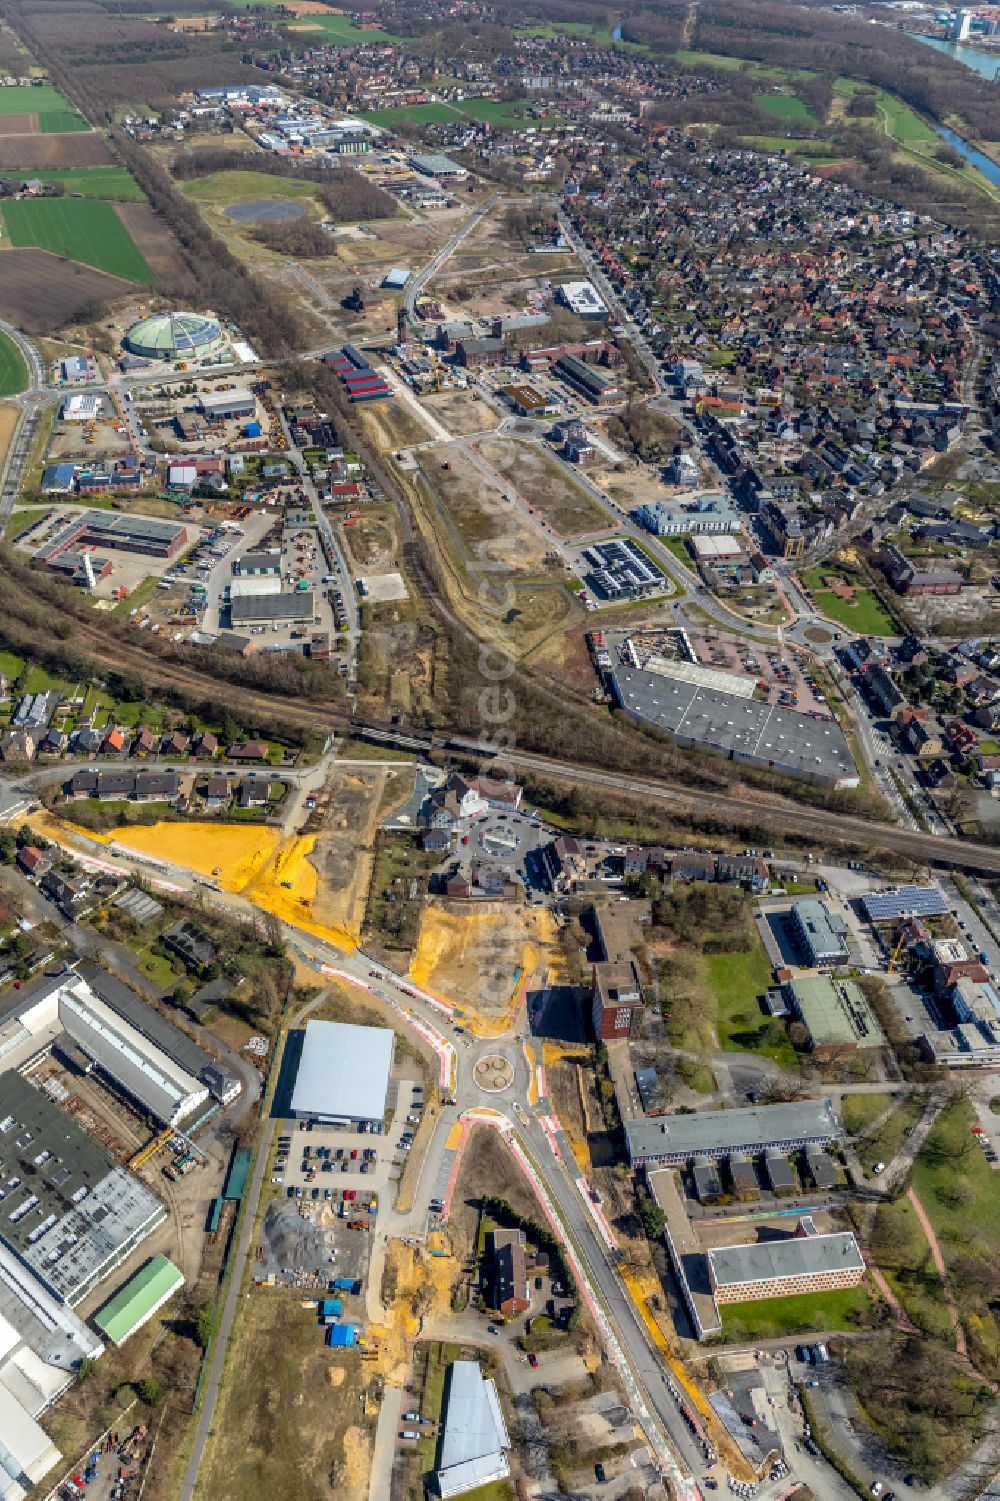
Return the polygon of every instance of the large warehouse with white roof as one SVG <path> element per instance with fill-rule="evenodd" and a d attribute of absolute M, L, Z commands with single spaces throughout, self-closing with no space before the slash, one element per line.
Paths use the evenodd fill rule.
<path fill-rule="evenodd" d="M 380 1132 L 383 1126 L 394 1047 L 394 1034 L 391 1029 L 359 1026 L 316 1020 L 307 1022 L 291 1100 L 292 1116 L 336 1124 L 376 1126 Z"/>

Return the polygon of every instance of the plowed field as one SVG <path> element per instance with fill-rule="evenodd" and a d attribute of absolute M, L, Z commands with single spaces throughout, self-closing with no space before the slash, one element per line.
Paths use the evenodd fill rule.
<path fill-rule="evenodd" d="M 64 262 L 44 251 L 29 249 L 10 249 L 0 253 L 0 316 L 32 332 L 47 332 L 71 322 L 88 310 L 135 291 L 128 282 L 74 262 Z"/>

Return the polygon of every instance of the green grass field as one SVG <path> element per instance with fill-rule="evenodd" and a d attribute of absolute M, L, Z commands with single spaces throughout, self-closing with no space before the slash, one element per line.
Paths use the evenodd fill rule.
<path fill-rule="evenodd" d="M 363 118 L 390 130 L 398 125 L 407 123 L 430 124 L 456 123 L 461 117 L 457 106 L 447 103 L 438 101 L 406 106 L 398 106 L 385 109 L 366 112 Z"/>
<path fill-rule="evenodd" d="M 89 198 L 119 201 L 144 201 L 144 194 L 127 169 L 119 166 L 98 167 L 62 170 L 52 169 L 16 172 L 5 170 L 0 174 L 3 178 L 17 182 L 22 182 L 27 179 L 36 179 L 44 183 L 59 183 L 67 194 L 81 195 Z"/>
<path fill-rule="evenodd" d="M 888 1094 L 866 1094 L 844 1095 L 841 1105 L 841 1113 L 845 1129 L 850 1135 L 854 1135 L 870 1126 L 889 1107 L 892 1097 Z"/>
<path fill-rule="evenodd" d="M 183 183 L 182 190 L 186 196 L 201 204 L 221 209 L 247 201 L 263 199 L 289 200 L 313 197 L 317 194 L 317 186 L 298 179 L 284 178 L 262 172 L 238 170 L 218 172 Z"/>
<path fill-rule="evenodd" d="M 790 68 L 768 65 L 755 61 L 733 56 L 681 49 L 670 55 L 684 67 L 695 69 L 703 67 L 714 68 L 723 71 L 735 71 L 744 69 L 754 77 L 778 80 L 805 80 L 816 76 L 814 70 Z"/>
<path fill-rule="evenodd" d="M 708 983 L 716 999 L 719 1048 L 723 1050 L 753 1051 L 772 1058 L 780 1064 L 793 1065 L 797 1056 L 779 1021 L 769 1026 L 769 1020 L 761 1011 L 758 998 L 767 990 L 773 979 L 770 963 L 763 947 L 758 941 L 750 951 L 706 955 L 705 962 Z"/>
<path fill-rule="evenodd" d="M 347 15 L 335 13 L 330 15 L 320 14 L 311 14 L 289 23 L 289 29 L 313 34 L 318 37 L 322 34 L 322 41 L 331 45 L 354 43 L 368 44 L 376 42 L 400 42 L 411 40 L 380 29 L 363 29 L 356 27 Z"/>
<path fill-rule="evenodd" d="M 595 26 L 588 22 L 533 22 L 515 30 L 515 36 L 555 38 L 560 35 L 585 38 L 600 46 L 608 46 L 612 42 L 611 34 L 607 27 Z"/>
<path fill-rule="evenodd" d="M 0 651 L 0 674 L 12 682 L 16 680 L 24 669 L 25 661 L 10 651 Z"/>
<path fill-rule="evenodd" d="M 528 100 L 504 101 L 489 99 L 464 99 L 454 103 L 433 102 L 408 106 L 400 106 L 365 113 L 364 118 L 389 129 L 401 123 L 420 123 L 427 124 L 456 123 L 465 117 L 492 124 L 501 129 L 515 130 L 527 128 L 532 122 L 523 112 L 527 107 Z M 557 117 L 551 116 L 551 121 L 555 123 Z"/>
<path fill-rule="evenodd" d="M 749 134 L 740 137 L 741 144 L 752 149 L 768 152 L 779 152 L 783 151 L 816 159 L 828 158 L 833 159 L 844 153 L 830 141 L 761 134 Z"/>
<path fill-rule="evenodd" d="M 0 396 L 11 396 L 23 391 L 27 383 L 27 370 L 22 356 L 16 344 L 4 333 L 0 331 Z"/>
<path fill-rule="evenodd" d="M 761 111 L 778 119 L 813 124 L 818 123 L 816 116 L 806 103 L 794 94 L 784 93 L 761 92 L 753 94 L 754 102 Z"/>
<path fill-rule="evenodd" d="M 153 273 L 111 205 L 101 201 L 63 198 L 11 201 L 3 205 L 2 213 L 12 244 L 16 247 L 37 247 L 96 268 L 135 283 L 152 284 Z"/>
<path fill-rule="evenodd" d="M 791 1335 L 840 1331 L 857 1327 L 849 1316 L 861 1314 L 869 1307 L 870 1300 L 866 1287 L 862 1284 L 857 1287 L 721 1306 L 723 1335 L 734 1341 L 774 1338 Z"/>
<path fill-rule="evenodd" d="M 812 592 L 817 610 L 833 621 L 861 634 L 880 636 L 894 636 L 900 634 L 899 626 L 870 589 L 857 587 L 852 602 L 841 598 L 826 586 L 829 580 L 838 577 L 852 585 L 855 581 L 852 577 L 823 565 L 804 572 L 802 582 Z"/>

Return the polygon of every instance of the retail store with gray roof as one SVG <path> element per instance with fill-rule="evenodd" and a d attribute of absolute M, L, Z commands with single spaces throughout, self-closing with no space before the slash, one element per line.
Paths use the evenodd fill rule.
<path fill-rule="evenodd" d="M 809 1145 L 823 1145 L 840 1139 L 842 1132 L 830 1100 L 808 1100 L 747 1108 L 697 1112 L 693 1114 L 630 1120 L 624 1124 L 629 1160 L 633 1164 L 685 1164 L 696 1156 L 717 1161 L 734 1153 L 754 1155 L 771 1150 L 788 1152 Z"/>
<path fill-rule="evenodd" d="M 394 1034 L 392 1029 L 351 1025 L 311 1019 L 305 1029 L 292 1092 L 290 1111 L 293 1116 L 342 1125 L 375 1124 L 382 1130 L 394 1050 Z"/>
<path fill-rule="evenodd" d="M 315 618 L 315 596 L 312 590 L 297 590 L 261 595 L 238 595 L 230 600 L 230 623 L 235 628 L 266 624 L 283 625 L 299 623 L 312 623 Z"/>
<path fill-rule="evenodd" d="M 784 709 L 722 690 L 693 684 L 627 666 L 616 666 L 610 674 L 616 701 L 628 718 L 671 734 L 680 744 L 706 748 L 731 759 L 765 767 L 781 773 L 836 787 L 858 785 L 859 777 L 847 741 L 836 721 Z"/>

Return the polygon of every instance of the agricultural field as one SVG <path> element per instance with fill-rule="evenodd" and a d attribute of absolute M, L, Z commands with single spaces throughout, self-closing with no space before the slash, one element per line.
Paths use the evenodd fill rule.
<path fill-rule="evenodd" d="M 85 167 L 113 165 L 114 159 L 103 137 L 96 132 L 49 135 L 25 133 L 13 133 L 9 130 L 10 120 L 0 117 L 0 169 L 10 169 L 25 175 L 34 175 L 43 170 L 72 170 Z"/>
<path fill-rule="evenodd" d="M 48 85 L 30 86 L 9 86 L 0 90 L 0 127 L 4 117 L 36 117 L 38 130 L 44 134 L 66 133 L 88 131 L 88 124 L 56 89 Z"/>
<path fill-rule="evenodd" d="M 60 185 L 67 194 L 112 201 L 144 201 L 144 194 L 127 169 L 120 166 L 95 166 L 64 170 L 46 169 L 32 171 L 30 175 L 41 182 Z M 13 181 L 21 181 L 25 173 L 3 168 L 0 172 L 0 176 Z"/>
<path fill-rule="evenodd" d="M 23 358 L 16 344 L 8 335 L 0 331 L 0 396 L 16 395 L 24 389 L 27 383 L 27 372 Z"/>
<path fill-rule="evenodd" d="M 74 261 L 64 262 L 42 250 L 28 249 L 8 249 L 2 253 L 3 274 L 0 278 L 0 316 L 31 332 L 44 333 L 64 326 L 95 307 L 122 297 L 134 290 L 130 283 Z"/>
<path fill-rule="evenodd" d="M 95 200 L 69 199 L 36 199 L 6 202 L 2 210 L 3 219 L 13 247 L 34 247 L 49 251 L 64 259 L 78 261 L 128 281 L 144 284 L 152 283 L 154 274 L 110 204 Z"/>

